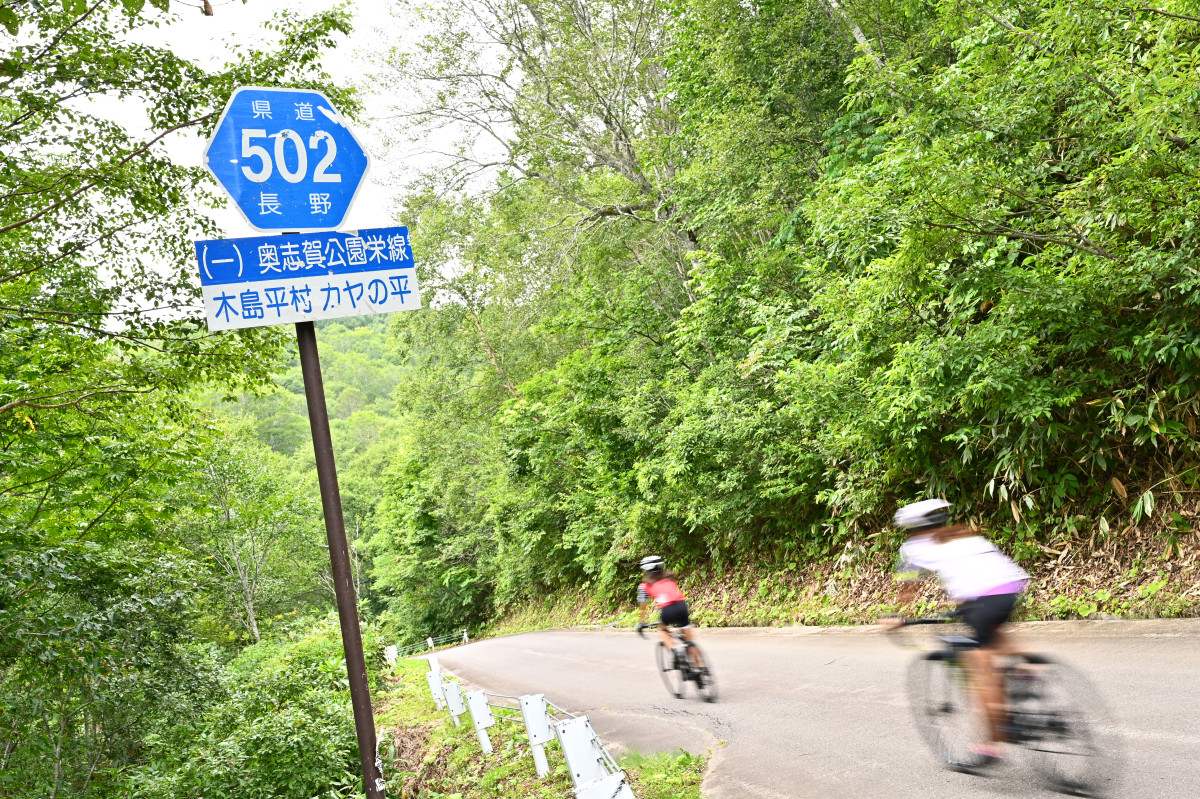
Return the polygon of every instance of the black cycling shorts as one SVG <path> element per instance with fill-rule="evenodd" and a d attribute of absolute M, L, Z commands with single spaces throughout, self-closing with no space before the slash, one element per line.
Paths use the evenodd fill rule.
<path fill-rule="evenodd" d="M 1010 621 L 1020 594 L 1012 593 L 984 596 L 962 603 L 959 608 L 963 621 L 972 629 L 975 638 L 981 647 L 990 647 L 994 642 L 997 629 Z"/>
<path fill-rule="evenodd" d="M 660 623 L 665 626 L 671 626 L 681 628 L 685 628 L 691 626 L 687 604 L 685 600 L 680 600 L 664 606 L 660 610 Z"/>

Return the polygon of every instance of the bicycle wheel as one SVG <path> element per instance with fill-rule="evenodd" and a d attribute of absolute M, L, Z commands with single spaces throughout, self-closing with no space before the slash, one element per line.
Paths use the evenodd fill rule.
<path fill-rule="evenodd" d="M 1075 670 L 1061 663 L 1040 656 L 1029 658 L 1031 666 L 1017 668 L 1010 672 L 1008 691 L 1012 708 L 1009 725 L 1022 737 L 1032 767 L 1054 790 L 1078 796 L 1095 796 L 1112 787 L 1120 770 L 1118 750 L 1112 725 L 1102 701 L 1086 679 Z"/>
<path fill-rule="evenodd" d="M 970 745 L 980 739 L 981 721 L 971 702 L 971 689 L 965 664 L 958 655 L 949 651 L 937 651 L 929 653 L 912 663 L 908 676 L 908 690 L 914 719 L 922 737 L 933 752 L 944 764 L 955 770 L 973 772 L 983 764 L 983 759 L 971 752 Z"/>
<path fill-rule="evenodd" d="M 691 673 L 696 684 L 696 688 L 699 695 L 705 702 L 715 702 L 717 698 L 717 687 L 714 675 L 707 655 L 694 643 L 686 643 L 690 660 L 694 664 L 692 650 L 700 655 L 700 659 L 704 666 L 699 669 L 692 668 Z"/>
<path fill-rule="evenodd" d="M 685 680 L 683 671 L 677 667 L 675 660 L 675 652 L 667 647 L 660 641 L 656 648 L 656 660 L 660 675 L 669 692 L 676 698 L 680 698 L 684 695 Z"/>

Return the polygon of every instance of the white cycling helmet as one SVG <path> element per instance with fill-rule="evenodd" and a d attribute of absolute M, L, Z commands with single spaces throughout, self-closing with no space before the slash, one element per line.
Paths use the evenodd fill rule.
<path fill-rule="evenodd" d="M 642 571 L 649 572 L 663 569 L 665 565 L 665 561 L 661 557 L 652 555 L 643 558 L 639 565 Z"/>
<path fill-rule="evenodd" d="M 900 508 L 893 517 L 894 524 L 898 527 L 913 530 L 919 530 L 943 526 L 947 523 L 949 516 L 948 509 L 953 505 L 942 499 L 929 499 L 906 505 Z"/>

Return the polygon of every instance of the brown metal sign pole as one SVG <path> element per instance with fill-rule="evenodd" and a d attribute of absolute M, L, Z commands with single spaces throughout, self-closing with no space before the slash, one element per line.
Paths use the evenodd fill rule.
<path fill-rule="evenodd" d="M 384 799 L 383 783 L 376 764 L 377 752 L 374 722 L 346 536 L 315 333 L 313 321 L 295 323 L 325 521 L 335 590 L 366 795 L 367 799 Z"/>

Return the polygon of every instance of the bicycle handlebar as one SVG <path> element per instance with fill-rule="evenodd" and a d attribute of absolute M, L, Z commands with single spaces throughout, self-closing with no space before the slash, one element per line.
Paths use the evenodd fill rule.
<path fill-rule="evenodd" d="M 899 623 L 888 627 L 885 631 L 893 641 L 899 645 L 904 646 L 902 639 L 897 637 L 897 632 L 908 627 L 922 625 L 945 624 L 959 620 L 961 613 L 957 608 L 950 611 L 932 616 L 912 618 L 902 618 L 896 619 Z"/>

